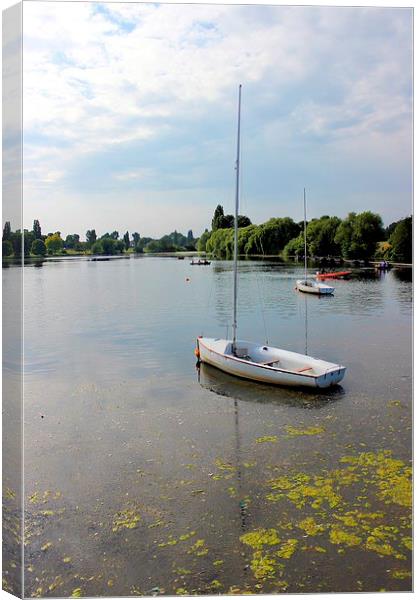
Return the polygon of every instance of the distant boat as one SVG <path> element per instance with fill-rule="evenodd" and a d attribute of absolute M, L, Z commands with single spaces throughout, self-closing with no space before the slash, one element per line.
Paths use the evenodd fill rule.
<path fill-rule="evenodd" d="M 300 291 L 306 293 L 310 293 L 320 295 L 330 295 L 334 293 L 334 288 L 325 284 L 317 282 L 315 279 L 309 279 L 307 276 L 307 244 L 306 221 L 306 200 L 305 187 L 304 190 L 304 280 L 296 280 L 296 288 Z"/>
<path fill-rule="evenodd" d="M 334 288 L 326 284 L 310 279 L 306 279 L 302 280 L 297 280 L 296 285 L 297 289 L 302 292 L 315 294 L 320 295 L 330 295 L 334 293 Z"/>
<path fill-rule="evenodd" d="M 178 256 L 177 259 L 180 260 L 184 260 L 185 257 L 183 256 Z"/>
<path fill-rule="evenodd" d="M 195 260 L 193 259 L 190 263 L 190 265 L 210 265 L 211 263 L 212 262 L 205 259 L 201 259 Z"/>
<path fill-rule="evenodd" d="M 392 268 L 392 264 L 391 266 L 387 261 L 383 261 L 378 264 L 375 265 L 375 269 L 378 270 L 388 270 Z"/>
<path fill-rule="evenodd" d="M 238 221 L 239 199 L 240 136 L 241 84 L 239 88 L 237 143 L 236 176 L 234 235 L 233 305 L 233 335 L 231 340 L 198 336 L 195 352 L 198 360 L 211 365 L 233 375 L 257 382 L 261 382 L 279 385 L 316 387 L 325 388 L 338 383 L 343 379 L 346 370 L 344 366 L 320 360 L 315 358 L 262 344 L 237 340 L 237 291 L 238 273 L 237 269 L 238 255 Z"/>
<path fill-rule="evenodd" d="M 324 273 L 318 272 L 316 274 L 316 278 L 319 279 L 326 279 L 333 278 L 338 279 L 343 278 L 347 278 L 351 275 L 352 271 L 340 271 L 336 272 L 328 272 Z"/>

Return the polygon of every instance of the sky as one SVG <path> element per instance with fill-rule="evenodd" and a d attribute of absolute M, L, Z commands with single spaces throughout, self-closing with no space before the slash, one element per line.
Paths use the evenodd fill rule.
<path fill-rule="evenodd" d="M 233 213 L 238 84 L 242 84 L 241 214 L 247 214 L 255 224 L 276 216 L 289 216 L 299 222 L 303 217 L 303 187 L 307 189 L 308 219 L 326 214 L 345 217 L 348 212 L 370 210 L 381 214 L 386 225 L 412 213 L 412 13 L 411 9 L 238 5 L 24 2 L 23 30 L 24 214 L 25 227 L 31 228 L 34 219 L 39 219 L 44 233 L 59 230 L 65 235 L 95 228 L 99 235 L 106 231 L 139 232 L 141 236 L 159 237 L 174 230 L 200 235 L 210 224 L 216 204 L 222 204 L 226 213 Z"/>

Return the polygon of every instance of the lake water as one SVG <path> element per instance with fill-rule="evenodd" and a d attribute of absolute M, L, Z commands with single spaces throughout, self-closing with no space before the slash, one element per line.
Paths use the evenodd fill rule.
<path fill-rule="evenodd" d="M 50 261 L 24 268 L 25 308 L 25 502 L 26 517 L 25 596 L 127 596 L 131 595 L 411 590 L 411 524 L 409 486 L 411 461 L 412 311 L 411 271 L 394 270 L 378 276 L 364 272 L 348 281 L 336 281 L 334 297 L 310 297 L 294 291 L 301 268 L 272 261 L 242 261 L 239 266 L 239 336 L 347 365 L 347 374 L 340 387 L 322 393 L 271 387 L 236 379 L 207 366 L 196 367 L 194 352 L 196 335 L 225 336 L 231 319 L 232 263 L 220 261 L 200 267 L 173 258 L 135 257 L 100 262 L 79 259 Z M 3 269 L 3 286 L 13 290 L 20 269 Z"/>

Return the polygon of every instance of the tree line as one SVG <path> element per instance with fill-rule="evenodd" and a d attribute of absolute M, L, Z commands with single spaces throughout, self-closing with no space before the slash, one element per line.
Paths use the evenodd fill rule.
<path fill-rule="evenodd" d="M 12 232 L 10 222 L 6 222 L 3 229 L 2 247 L 3 257 L 21 257 L 22 253 L 26 256 L 35 256 L 77 254 L 117 255 L 129 252 L 140 253 L 148 253 L 171 252 L 186 250 L 195 250 L 197 241 L 194 237 L 191 229 L 186 236 L 176 231 L 157 239 L 149 237 L 141 237 L 137 231 L 131 234 L 127 231 L 120 239 L 119 231 L 107 232 L 98 237 L 95 229 L 86 230 L 86 241 L 81 241 L 79 234 L 70 234 L 62 239 L 60 231 L 51 232 L 43 236 L 39 220 L 34 220 L 32 230 L 19 230 Z"/>
<path fill-rule="evenodd" d="M 198 240 L 190 229 L 186 235 L 175 231 L 158 239 L 143 237 L 137 232 L 131 234 L 127 231 L 121 238 L 118 231 L 107 232 L 99 237 L 94 228 L 86 231 L 86 241 L 81 241 L 79 234 L 69 234 L 63 239 L 59 231 L 43 234 L 38 220 L 34 220 L 32 230 L 11 230 L 10 222 L 6 222 L 3 229 L 3 256 L 34 256 L 78 254 L 116 255 L 130 252 L 139 253 L 153 253 L 197 250 L 210 254 L 216 258 L 232 258 L 234 247 L 234 215 L 225 214 L 222 206 L 218 205 L 214 212 L 210 230 L 206 229 Z M 312 257 L 340 257 L 346 259 L 366 260 L 373 259 L 412 263 L 412 216 L 397 221 L 384 228 L 381 215 L 367 211 L 357 214 L 351 211 L 345 219 L 327 215 L 312 219 L 307 224 L 307 254 Z M 275 217 L 259 225 L 254 225 L 246 215 L 238 215 L 238 251 L 240 255 L 253 256 L 281 255 L 284 259 L 304 256 L 304 222 L 294 222 L 290 217 Z"/>
<path fill-rule="evenodd" d="M 352 212 L 344 219 L 327 215 L 312 219 L 307 224 L 307 254 L 312 257 L 335 257 L 347 259 L 362 260 L 373 259 L 412 263 L 412 216 L 399 220 L 384 228 L 381 216 L 368 210 L 358 214 Z M 272 218 L 260 225 L 252 224 L 247 216 L 238 216 L 238 253 L 245 256 L 258 255 L 279 255 L 286 259 L 304 256 L 304 222 L 295 222 L 289 217 Z M 197 249 L 208 253 L 217 258 L 232 258 L 234 249 L 234 217 L 224 214 L 223 206 L 218 205 L 215 210 L 211 225 L 211 230 L 206 229 L 198 240 Z"/>

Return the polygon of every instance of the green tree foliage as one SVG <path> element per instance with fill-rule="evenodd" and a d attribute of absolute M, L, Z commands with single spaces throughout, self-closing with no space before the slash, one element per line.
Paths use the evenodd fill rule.
<path fill-rule="evenodd" d="M 307 228 L 307 234 L 308 254 L 312 256 L 317 256 L 321 257 L 330 256 L 336 256 L 340 254 L 340 247 L 335 241 L 336 232 L 341 222 L 340 218 L 325 216 L 318 219 L 314 219 L 309 222 Z"/>
<path fill-rule="evenodd" d="M 133 241 L 133 245 L 134 249 L 136 248 L 139 242 L 140 238 L 140 234 L 138 232 L 134 232 L 132 235 Z"/>
<path fill-rule="evenodd" d="M 207 228 L 205 230 L 199 239 L 197 243 L 197 250 L 200 252 L 205 252 L 206 250 L 206 245 L 208 240 L 211 236 L 211 232 L 209 232 Z"/>
<path fill-rule="evenodd" d="M 64 244 L 59 232 L 57 232 L 48 236 L 45 241 L 45 244 L 48 254 L 53 255 L 60 253 L 62 251 Z"/>
<path fill-rule="evenodd" d="M 135 247 L 135 252 L 138 253 L 143 253 L 146 246 L 146 245 L 152 241 L 153 241 L 152 238 L 148 237 L 141 237 Z"/>
<path fill-rule="evenodd" d="M 125 250 L 127 250 L 129 249 L 131 244 L 130 243 L 130 236 L 128 231 L 127 230 L 123 237 L 123 239 Z"/>
<path fill-rule="evenodd" d="M 410 263 L 412 262 L 412 253 L 413 249 L 412 242 L 412 217 L 410 216 L 398 222 L 390 236 L 389 241 L 391 246 L 390 255 L 390 259 L 394 261 Z"/>
<path fill-rule="evenodd" d="M 6 221 L 3 229 L 3 233 L 2 240 L 5 241 L 10 241 L 11 239 L 11 226 L 9 221 Z"/>
<path fill-rule="evenodd" d="M 123 240 L 117 240 L 113 238 L 108 234 L 109 237 L 103 236 L 92 245 L 91 250 L 92 254 L 105 255 L 114 255 L 124 253 L 125 245 Z"/>
<path fill-rule="evenodd" d="M 245 251 L 246 255 L 253 254 L 262 254 L 260 255 L 278 254 L 283 250 L 287 243 L 299 233 L 299 227 L 293 220 L 287 217 L 281 218 L 273 218 L 261 225 L 255 227 L 246 244 Z"/>
<path fill-rule="evenodd" d="M 102 241 L 100 240 L 96 240 L 91 246 L 91 250 L 92 254 L 99 255 L 100 255 L 104 254 L 104 250 L 103 248 Z"/>
<path fill-rule="evenodd" d="M 97 238 L 96 232 L 95 229 L 91 229 L 93 230 L 88 230 L 86 233 L 86 242 L 88 247 L 90 247 L 96 242 Z"/>
<path fill-rule="evenodd" d="M 336 232 L 335 241 L 340 247 L 343 258 L 361 259 L 368 259 L 374 256 L 378 242 L 383 240 L 385 236 L 381 217 L 377 214 L 367 211 L 357 215 L 354 213 L 349 213 L 348 217 L 341 222 Z"/>
<path fill-rule="evenodd" d="M 45 244 L 43 240 L 38 238 L 36 238 L 32 243 L 31 248 L 30 250 L 31 254 L 39 256 L 45 256 L 47 249 Z"/>
<path fill-rule="evenodd" d="M 29 231 L 25 229 L 24 232 L 23 236 L 24 248 L 24 254 L 25 256 L 29 256 L 31 251 L 31 247 L 34 240 L 35 239 L 33 231 Z"/>
<path fill-rule="evenodd" d="M 231 258 L 233 254 L 234 234 L 234 230 L 230 228 L 228 229 L 222 229 L 220 228 L 213 231 L 211 235 L 206 244 L 206 251 L 211 254 L 215 257 L 223 259 L 224 258 Z"/>
<path fill-rule="evenodd" d="M 39 222 L 40 221 L 36 219 L 33 223 L 33 230 L 34 238 L 37 239 L 42 239 L 42 234 L 41 227 Z"/>
<path fill-rule="evenodd" d="M 212 231 L 214 231 L 220 228 L 221 228 L 221 221 L 224 216 L 224 210 L 222 206 L 221 205 L 217 205 L 216 209 L 215 209 L 212 221 Z"/>
<path fill-rule="evenodd" d="M 11 242 L 13 249 L 13 253 L 15 257 L 20 257 L 22 254 L 22 231 L 18 230 L 14 232 L 11 232 L 9 241 Z"/>
<path fill-rule="evenodd" d="M 2 253 L 3 257 L 7 257 L 12 255 L 13 253 L 13 246 L 10 240 L 3 240 L 2 243 Z"/>
<path fill-rule="evenodd" d="M 118 231 L 114 231 L 110 234 L 110 238 L 116 240 L 120 239 L 119 238 L 119 233 Z"/>
<path fill-rule="evenodd" d="M 392 222 L 385 230 L 385 239 L 388 240 L 399 222 L 400 221 L 395 221 L 397 222 Z"/>
<path fill-rule="evenodd" d="M 297 256 L 299 257 L 303 257 L 305 248 L 304 239 L 304 234 L 300 232 L 300 235 L 293 239 L 288 242 L 284 248 L 283 253 L 286 258 Z"/>
<path fill-rule="evenodd" d="M 234 216 L 229 214 L 230 215 L 224 215 L 224 210 L 222 206 L 218 205 L 214 211 L 214 215 L 212 221 L 212 232 L 218 229 L 233 228 L 234 226 Z M 238 215 L 238 228 L 243 228 L 251 225 L 251 220 L 246 216 L 242 215 Z"/>
<path fill-rule="evenodd" d="M 76 250 L 80 249 L 80 238 L 79 234 L 71 234 L 67 235 L 64 243 L 64 247 L 67 249 L 72 249 Z"/>
<path fill-rule="evenodd" d="M 247 227 L 252 224 L 250 218 L 244 215 L 238 215 L 238 228 L 243 228 Z M 234 227 L 234 216 L 233 218 L 233 222 L 232 226 Z M 229 216 L 228 214 L 227 217 Z"/>
<path fill-rule="evenodd" d="M 193 243 L 194 241 L 193 231 L 191 230 L 189 230 L 187 234 L 187 239 L 188 243 Z"/>

